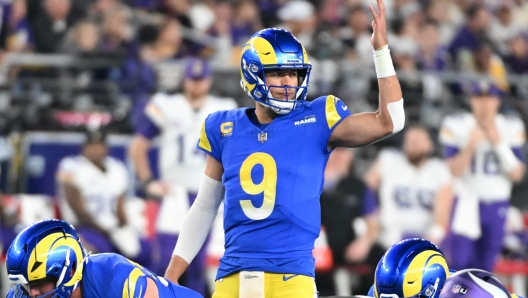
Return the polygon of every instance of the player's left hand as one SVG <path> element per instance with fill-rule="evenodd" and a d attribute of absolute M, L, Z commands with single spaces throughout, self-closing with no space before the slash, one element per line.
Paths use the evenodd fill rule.
<path fill-rule="evenodd" d="M 386 17 L 385 19 L 386 13 L 385 6 L 383 0 L 377 0 L 377 5 L 378 11 L 371 5 L 369 6 L 373 19 L 372 23 L 373 33 L 371 39 L 371 43 L 374 50 L 380 49 L 382 47 L 388 44 L 387 32 L 386 27 Z"/>
<path fill-rule="evenodd" d="M 352 242 L 347 248 L 345 252 L 345 258 L 350 262 L 360 262 L 364 261 L 367 257 L 370 251 L 371 247 L 371 245 L 367 239 L 363 238 L 359 238 Z"/>

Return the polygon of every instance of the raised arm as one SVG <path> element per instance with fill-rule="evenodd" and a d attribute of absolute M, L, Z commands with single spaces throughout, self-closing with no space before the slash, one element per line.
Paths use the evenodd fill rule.
<path fill-rule="evenodd" d="M 371 5 L 370 8 L 373 18 L 372 26 L 373 30 L 371 41 L 374 51 L 374 59 L 376 71 L 378 79 L 379 93 L 379 106 L 377 111 L 361 113 L 350 116 L 344 119 L 335 129 L 330 138 L 329 147 L 357 147 L 369 144 L 396 133 L 400 131 L 404 126 L 405 118 L 403 107 L 402 91 L 393 66 L 388 45 L 387 33 L 386 32 L 385 8 L 383 0 L 377 0 L 378 12 Z"/>

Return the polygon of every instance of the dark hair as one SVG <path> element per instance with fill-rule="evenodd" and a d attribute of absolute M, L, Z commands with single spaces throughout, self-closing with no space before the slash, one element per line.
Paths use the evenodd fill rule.
<path fill-rule="evenodd" d="M 160 31 L 159 27 L 151 24 L 147 24 L 139 28 L 137 34 L 140 44 L 151 44 L 155 41 L 156 41 L 159 35 Z"/>
<path fill-rule="evenodd" d="M 84 145 L 98 143 L 104 144 L 106 145 L 107 136 L 107 132 L 103 129 L 92 130 L 87 128 L 84 132 L 84 133 L 86 137 Z"/>
<path fill-rule="evenodd" d="M 477 15 L 481 9 L 484 9 L 484 6 L 480 4 L 473 4 L 475 5 L 471 5 L 466 11 L 466 15 L 468 19 L 472 19 L 477 16 Z"/>

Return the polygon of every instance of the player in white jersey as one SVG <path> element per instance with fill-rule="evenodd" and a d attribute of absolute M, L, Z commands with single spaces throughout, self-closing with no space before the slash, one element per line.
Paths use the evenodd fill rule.
<path fill-rule="evenodd" d="M 496 258 L 502 247 L 505 220 L 513 183 L 522 179 L 525 169 L 524 162 L 524 152 L 525 134 L 523 122 L 517 117 L 499 114 L 500 100 L 500 91 L 488 81 L 471 84 L 470 104 L 472 112 L 445 117 L 439 138 L 445 148 L 445 155 L 452 174 L 456 177 L 455 186 L 456 200 L 449 242 L 450 249 L 446 250 L 446 255 L 452 268 L 458 270 L 466 268 L 478 268 L 491 271 Z"/>
<path fill-rule="evenodd" d="M 435 243 L 442 243 L 448 225 L 452 199 L 452 177 L 447 166 L 443 160 L 429 156 L 433 150 L 433 145 L 428 132 L 425 128 L 414 126 L 406 130 L 404 137 L 403 152 L 393 149 L 384 149 L 366 175 L 366 181 L 368 188 L 364 205 L 376 207 L 366 208 L 370 212 L 365 215 L 367 219 L 367 232 L 353 243 L 348 252 L 351 258 L 359 261 L 366 256 L 372 244 L 377 240 L 386 250 L 395 243 L 403 239 L 417 237 L 426 238 Z"/>
<path fill-rule="evenodd" d="M 210 67 L 205 61 L 198 59 L 191 59 L 186 63 L 183 93 L 171 95 L 163 93 L 154 94 L 145 109 L 145 118 L 139 125 L 130 149 L 130 154 L 135 165 L 137 174 L 147 195 L 163 198 L 156 225 L 158 249 L 158 263 L 151 266 L 157 274 L 163 275 L 171 257 L 184 217 L 194 201 L 200 182 L 200 178 L 205 168 L 206 155 L 196 148 L 203 122 L 209 114 L 217 111 L 237 108 L 234 100 L 227 98 L 219 98 L 208 94 L 212 81 Z M 201 250 L 200 257 L 196 258 L 186 276 L 185 285 L 205 295 L 204 271 L 205 247 Z M 159 135 L 159 157 L 158 161 L 160 176 L 159 181 L 154 179 L 147 154 L 153 139 Z"/>
<path fill-rule="evenodd" d="M 126 167 L 123 162 L 107 155 L 106 134 L 101 131 L 86 131 L 87 138 L 80 155 L 65 157 L 60 161 L 56 176 L 59 194 L 61 215 L 66 220 L 76 225 L 84 243 L 95 253 L 100 252 L 113 252 L 117 251 L 133 259 L 138 258 L 141 248 L 139 231 L 135 230 L 129 223 L 125 210 L 125 202 L 128 189 L 128 175 Z"/>

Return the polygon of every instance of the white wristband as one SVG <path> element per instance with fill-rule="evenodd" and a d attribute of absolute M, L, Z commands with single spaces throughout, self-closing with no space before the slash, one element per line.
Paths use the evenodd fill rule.
<path fill-rule="evenodd" d="M 390 52 L 387 44 L 379 49 L 374 51 L 374 61 L 377 77 L 378 78 L 384 78 L 396 75 L 396 74 L 391 57 Z"/>
<path fill-rule="evenodd" d="M 435 224 L 429 228 L 427 234 L 428 237 L 437 241 L 440 242 L 444 239 L 445 235 L 445 230 L 440 225 L 436 224 Z M 438 245 L 441 243 L 436 243 L 434 244 Z"/>
<path fill-rule="evenodd" d="M 520 162 L 514 154 L 511 149 L 506 143 L 502 142 L 497 145 L 494 146 L 494 149 L 499 159 L 502 168 L 506 173 L 507 174 L 516 168 L 517 168 L 520 163 Z"/>

